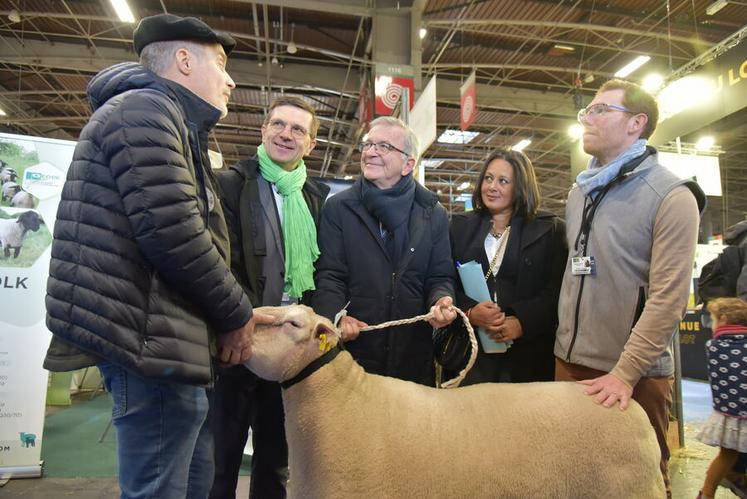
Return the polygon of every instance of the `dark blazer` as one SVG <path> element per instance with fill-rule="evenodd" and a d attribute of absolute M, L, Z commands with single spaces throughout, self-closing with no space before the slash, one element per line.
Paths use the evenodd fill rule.
<path fill-rule="evenodd" d="M 254 307 L 262 306 L 265 283 L 263 272 L 264 259 L 276 244 L 283 249 L 282 230 L 278 219 L 278 231 L 281 241 L 267 241 L 266 236 L 264 211 L 269 209 L 276 219 L 278 214 L 274 205 L 262 206 L 258 183 L 260 178 L 259 165 L 256 158 L 240 161 L 226 170 L 218 171 L 216 175 L 221 194 L 221 201 L 229 230 L 231 253 L 231 268 L 234 275 L 245 291 Z M 302 188 L 302 194 L 316 226 L 319 226 L 322 206 L 329 191 L 329 186 L 308 177 Z M 232 376 L 252 380 L 257 376 L 242 365 L 219 369 L 221 376 Z M 310 291 L 306 291 L 301 301 L 306 304 L 310 303 Z M 280 303 L 264 303 L 264 305 L 280 306 Z"/>
<path fill-rule="evenodd" d="M 552 214 L 541 212 L 534 219 L 528 220 L 518 217 L 512 218 L 510 234 L 502 263 L 496 278 L 489 278 L 487 282 L 491 295 L 497 290 L 498 303 L 509 316 L 516 316 L 523 327 L 523 336 L 515 341 L 506 353 L 485 354 L 480 347 L 477 362 L 462 385 L 478 383 L 504 381 L 519 382 L 554 380 L 554 363 L 553 350 L 557 321 L 557 304 L 567 253 L 564 223 Z M 483 247 L 490 228 L 490 216 L 486 213 L 474 211 L 453 215 L 450 226 L 450 235 L 454 262 L 478 261 L 481 265 L 486 274 L 490 265 Z M 465 311 L 477 303 L 465 295 L 460 281 L 457 277 L 457 305 Z M 456 320 L 454 327 L 459 327 Z"/>
<path fill-rule="evenodd" d="M 316 287 L 312 302 L 316 312 L 331 319 L 349 300 L 348 314 L 372 326 L 389 320 L 409 318 L 428 312 L 430 306 L 442 296 L 454 296 L 454 268 L 450 255 L 447 213 L 433 193 L 418 185 L 408 224 L 408 240 L 404 254 L 395 268 L 381 237 L 378 222 L 364 207 L 361 200 L 361 178 L 351 188 L 330 198 L 324 207 L 319 234 L 320 257 L 317 262 Z M 434 385 L 432 327 L 423 321 L 414 324 L 362 333 L 356 340 L 347 342 L 345 346 L 366 371 L 430 385 Z"/>
<path fill-rule="evenodd" d="M 221 192 L 221 200 L 229 230 L 231 245 L 231 269 L 249 297 L 253 306 L 261 306 L 264 287 L 262 268 L 262 258 L 268 254 L 268 246 L 273 243 L 265 240 L 264 218 L 257 181 L 260 175 L 258 161 L 254 158 L 240 161 L 225 171 L 219 171 L 216 175 Z M 316 226 L 319 227 L 322 207 L 329 191 L 329 186 L 308 177 L 301 191 Z M 311 300 L 306 292 L 302 301 L 307 303 Z"/>

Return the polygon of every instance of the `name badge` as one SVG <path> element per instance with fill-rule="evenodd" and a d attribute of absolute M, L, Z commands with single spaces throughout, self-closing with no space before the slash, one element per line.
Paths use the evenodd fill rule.
<path fill-rule="evenodd" d="M 595 262 L 593 256 L 583 256 L 579 257 L 572 257 L 572 275 L 591 275 L 595 273 Z"/>

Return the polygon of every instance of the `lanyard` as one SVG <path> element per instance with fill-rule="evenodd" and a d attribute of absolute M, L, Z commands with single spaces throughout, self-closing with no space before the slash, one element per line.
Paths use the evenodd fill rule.
<path fill-rule="evenodd" d="M 579 244 L 582 244 L 582 252 L 585 256 L 586 248 L 586 243 L 588 240 L 591 229 L 592 222 L 596 212 L 603 199 L 609 191 L 618 181 L 622 179 L 622 175 L 618 175 L 613 181 L 606 185 L 598 195 L 592 198 L 593 193 L 585 197 L 580 230 L 575 241 L 574 249 L 578 250 Z M 589 203 L 589 199 L 591 199 L 591 203 Z"/>
<path fill-rule="evenodd" d="M 624 166 L 615 178 L 602 188 L 602 190 L 594 197 L 593 192 L 585 197 L 580 230 L 575 240 L 574 249 L 578 250 L 580 243 L 582 250 L 582 255 L 586 255 L 587 244 L 591 230 L 592 222 L 599 206 L 606 195 L 614 186 L 620 183 L 638 166 L 652 153 L 648 150 L 641 156 L 633 160 Z"/>

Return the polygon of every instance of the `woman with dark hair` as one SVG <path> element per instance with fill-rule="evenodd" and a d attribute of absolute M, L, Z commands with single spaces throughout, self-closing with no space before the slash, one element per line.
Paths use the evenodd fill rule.
<path fill-rule="evenodd" d="M 453 261 L 463 263 L 475 261 L 481 264 L 492 301 L 477 302 L 466 296 L 460 281 L 457 288 L 457 306 L 464 310 L 474 326 L 482 327 L 494 341 L 512 343 L 505 353 L 486 353 L 480 345 L 476 363 L 461 385 L 488 382 L 517 382 L 550 381 L 554 379 L 554 361 L 553 350 L 557 320 L 558 297 L 567 255 L 564 223 L 554 215 L 539 210 L 540 195 L 532 163 L 522 152 L 500 150 L 490 155 L 483 167 L 473 194 L 473 211 L 453 215 L 450 226 Z"/>

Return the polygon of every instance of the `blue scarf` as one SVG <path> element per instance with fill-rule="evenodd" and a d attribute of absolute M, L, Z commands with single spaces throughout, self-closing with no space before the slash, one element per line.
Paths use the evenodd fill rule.
<path fill-rule="evenodd" d="M 579 174 L 576 179 L 576 183 L 581 191 L 587 196 L 596 190 L 603 187 L 616 178 L 623 166 L 633 159 L 645 154 L 647 141 L 644 139 L 638 139 L 625 151 L 606 165 L 599 165 L 597 158 L 592 157 L 586 169 Z"/>

